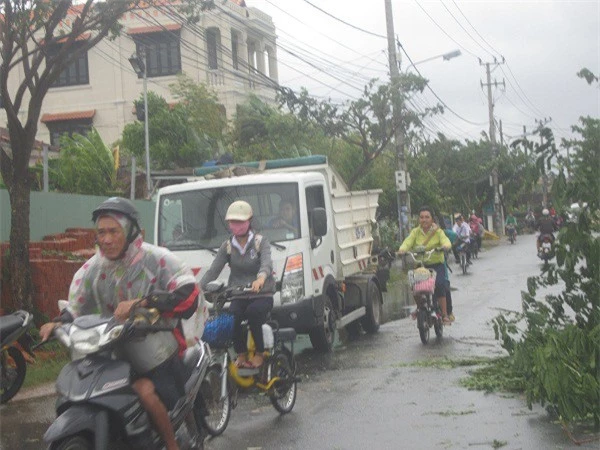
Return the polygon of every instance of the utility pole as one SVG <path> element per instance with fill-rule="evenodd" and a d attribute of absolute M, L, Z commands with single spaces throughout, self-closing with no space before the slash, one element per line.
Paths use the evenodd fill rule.
<path fill-rule="evenodd" d="M 404 143 L 404 134 L 401 126 L 402 114 L 402 102 L 400 94 L 400 80 L 399 65 L 397 57 L 391 0 L 385 0 L 385 5 L 387 36 L 391 84 L 393 91 L 393 120 L 395 128 L 395 134 L 396 156 L 397 162 L 396 181 L 398 212 L 398 222 L 401 240 L 403 241 L 408 235 L 410 228 L 409 222 L 410 218 L 410 200 L 408 192 L 409 178 L 406 162 Z"/>
<path fill-rule="evenodd" d="M 548 204 L 548 176 L 544 167 L 544 172 L 542 175 L 542 191 L 543 195 L 542 204 L 543 208 L 546 208 Z M 537 124 L 538 124 L 538 128 L 540 132 L 540 146 L 544 146 L 544 140 L 542 132 L 541 134 L 542 129 L 545 125 L 551 121 L 551 118 L 545 118 L 541 120 L 534 119 Z"/>
<path fill-rule="evenodd" d="M 503 234 L 503 223 L 499 189 L 498 168 L 498 161 L 499 149 L 496 142 L 496 132 L 493 111 L 494 107 L 492 93 L 492 86 L 498 87 L 499 84 L 505 87 L 505 82 L 498 83 L 495 79 L 492 84 L 490 65 L 493 64 L 496 66 L 504 63 L 504 58 L 501 63 L 494 59 L 494 63 L 483 63 L 480 59 L 480 65 L 486 65 L 487 83 L 480 82 L 482 89 L 484 85 L 487 86 L 489 116 L 489 136 L 492 147 L 492 151 L 494 160 L 494 165 L 492 171 L 492 182 L 494 194 L 494 230 L 499 235 Z"/>

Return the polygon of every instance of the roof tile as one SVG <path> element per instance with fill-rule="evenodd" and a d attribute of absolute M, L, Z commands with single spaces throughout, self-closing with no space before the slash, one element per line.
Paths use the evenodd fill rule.
<path fill-rule="evenodd" d="M 82 119 L 92 119 L 94 116 L 96 111 L 94 108 L 93 110 L 72 112 L 58 113 L 50 114 L 52 113 L 47 113 L 42 116 L 41 121 L 43 123 L 53 122 L 58 121 L 81 120 Z"/>

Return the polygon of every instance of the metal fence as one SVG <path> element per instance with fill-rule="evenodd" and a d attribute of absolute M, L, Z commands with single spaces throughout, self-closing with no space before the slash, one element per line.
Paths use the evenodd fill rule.
<path fill-rule="evenodd" d="M 91 216 L 92 210 L 107 198 L 105 197 L 58 193 L 31 192 L 30 225 L 30 241 L 40 240 L 46 235 L 63 232 L 65 229 L 81 227 L 88 228 L 92 227 Z M 141 227 L 145 229 L 145 240 L 153 243 L 154 225 L 154 216 L 155 202 L 146 200 L 135 200 L 134 202 L 140 214 L 141 222 Z M 0 189 L 0 242 L 8 241 L 10 237 L 11 210 L 8 192 L 4 189 Z"/>

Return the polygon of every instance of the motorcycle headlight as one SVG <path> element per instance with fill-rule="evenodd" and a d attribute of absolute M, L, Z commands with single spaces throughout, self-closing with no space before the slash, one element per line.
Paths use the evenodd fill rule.
<path fill-rule="evenodd" d="M 290 256 L 287 258 L 283 275 L 281 287 L 281 304 L 292 303 L 297 301 L 304 296 L 303 256 L 301 252 Z"/>
<path fill-rule="evenodd" d="M 117 325 L 101 335 L 98 343 L 99 347 L 103 347 L 118 339 L 121 335 L 123 331 L 124 327 L 123 325 Z"/>
<path fill-rule="evenodd" d="M 73 327 L 74 329 L 70 335 L 72 354 L 72 359 L 78 359 L 88 354 L 93 353 L 99 350 L 99 342 L 102 334 L 107 324 L 103 324 L 99 326 L 86 329 L 84 329 Z"/>

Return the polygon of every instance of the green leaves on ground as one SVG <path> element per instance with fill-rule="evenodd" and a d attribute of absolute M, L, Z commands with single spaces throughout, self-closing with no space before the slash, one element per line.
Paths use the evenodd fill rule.
<path fill-rule="evenodd" d="M 582 138 L 562 143 L 569 150 L 567 158 L 556 146 L 549 130 L 544 130 L 549 145 L 539 148 L 539 166 L 544 168 L 551 159 L 558 162 L 558 173 L 552 192 L 557 207 L 567 221 L 558 234 L 556 243 L 556 262 L 545 266 L 539 276 L 529 278 L 526 291 L 522 291 L 522 311 L 504 313 L 494 318 L 494 329 L 504 348 L 508 351 L 515 374 L 522 376 L 529 406 L 536 402 L 550 405 L 564 422 L 593 419 L 595 426 L 600 427 L 600 180 L 600 118 L 580 118 L 581 124 L 572 128 Z M 564 214 L 565 207 L 576 200 L 582 207 L 570 217 Z M 547 293 L 541 298 L 537 297 L 540 291 L 554 286 L 563 288 L 560 293 Z"/>

